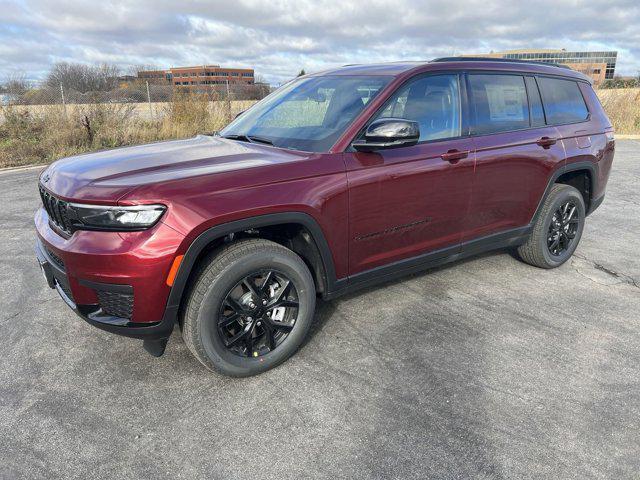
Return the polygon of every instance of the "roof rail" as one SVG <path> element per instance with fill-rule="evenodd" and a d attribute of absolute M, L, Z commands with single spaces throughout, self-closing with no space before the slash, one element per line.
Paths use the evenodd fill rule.
<path fill-rule="evenodd" d="M 569 66 L 562 64 L 540 61 L 502 58 L 475 56 L 471 57 L 442 57 L 431 60 L 430 63 L 434 63 L 456 61 L 464 62 L 467 61 L 486 61 L 497 62 L 526 64 L 543 65 L 567 69 L 571 69 Z"/>

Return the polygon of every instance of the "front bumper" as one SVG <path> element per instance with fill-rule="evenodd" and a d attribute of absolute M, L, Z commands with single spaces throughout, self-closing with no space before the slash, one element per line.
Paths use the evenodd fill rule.
<path fill-rule="evenodd" d="M 116 334 L 138 339 L 153 340 L 168 338 L 173 330 L 177 312 L 177 307 L 166 308 L 161 321 L 141 323 L 131 322 L 128 318 L 119 317 L 105 313 L 99 304 L 88 304 L 82 305 L 76 304 L 73 298 L 66 271 L 60 268 L 58 264 L 51 256 L 40 240 L 38 239 L 35 250 L 38 262 L 48 285 L 57 291 L 65 303 L 79 316 L 88 323 L 103 330 Z M 122 287 L 128 286 L 112 284 L 99 284 L 92 282 L 83 282 L 87 287 L 94 286 L 107 290 L 111 289 L 115 292 L 122 291 Z"/>
<path fill-rule="evenodd" d="M 65 303 L 85 321 L 98 328 L 116 334 L 145 340 L 145 348 L 148 341 L 167 339 L 172 332 L 177 315 L 178 305 L 166 305 L 171 288 L 165 283 L 172 261 L 185 237 L 161 222 L 148 231 L 128 233 L 116 232 L 77 232 L 69 238 L 62 237 L 49 226 L 46 212 L 41 207 L 36 214 L 35 221 L 38 235 L 35 248 L 38 261 L 49 286 L 56 289 Z"/>

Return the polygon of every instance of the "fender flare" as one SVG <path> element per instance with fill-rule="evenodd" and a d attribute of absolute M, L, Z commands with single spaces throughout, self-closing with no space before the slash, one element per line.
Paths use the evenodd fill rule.
<path fill-rule="evenodd" d="M 590 172 L 591 181 L 590 182 L 590 192 L 591 196 L 589 208 L 586 215 L 589 215 L 593 210 L 594 203 L 593 193 L 595 190 L 595 185 L 597 180 L 598 168 L 598 164 L 590 161 L 580 161 L 574 163 L 566 164 L 554 171 L 549 180 L 546 188 L 539 202 L 535 212 L 530 222 L 529 226 L 533 226 L 536 222 L 543 205 L 549 194 L 551 189 L 559 177 L 565 174 L 573 171 L 586 170 Z"/>
<path fill-rule="evenodd" d="M 288 223 L 295 223 L 303 225 L 309 232 L 318 248 L 325 272 L 327 292 L 333 291 L 337 283 L 332 253 L 321 227 L 311 215 L 301 212 L 284 212 L 255 216 L 213 226 L 202 233 L 190 244 L 181 262 L 168 298 L 165 314 L 177 318 L 178 311 L 187 283 L 196 261 L 203 250 L 213 241 L 230 234 L 250 229 Z"/>

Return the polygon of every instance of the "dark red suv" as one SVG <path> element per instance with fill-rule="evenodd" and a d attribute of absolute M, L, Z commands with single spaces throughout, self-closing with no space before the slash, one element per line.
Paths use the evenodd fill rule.
<path fill-rule="evenodd" d="M 311 325 L 317 295 L 328 300 L 345 292 L 492 249 L 515 247 L 525 262 L 545 269 L 559 266 L 571 256 L 580 240 L 586 216 L 601 204 L 614 153 L 613 129 L 585 75 L 557 66 L 524 62 L 453 58 L 429 62 L 347 66 L 293 80 L 239 116 L 219 134 L 87 154 L 57 161 L 41 174 L 39 187 L 43 205 L 36 214 L 37 255 L 49 285 L 87 322 L 113 333 L 143 339 L 146 350 L 160 356 L 177 322 L 189 349 L 205 366 L 229 375 L 242 376 L 262 372 L 284 361 L 300 346 Z"/>

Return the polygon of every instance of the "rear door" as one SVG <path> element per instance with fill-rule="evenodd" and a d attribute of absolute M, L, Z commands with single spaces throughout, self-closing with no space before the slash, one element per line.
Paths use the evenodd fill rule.
<path fill-rule="evenodd" d="M 473 143 L 466 133 L 463 118 L 464 85 L 459 74 L 432 74 L 411 79 L 397 90 L 371 120 L 391 117 L 408 119 L 419 122 L 421 137 L 417 145 L 368 153 L 354 151 L 345 153 L 349 186 L 350 275 L 446 248 L 451 255 L 459 246 L 470 197 L 474 166 Z"/>
<path fill-rule="evenodd" d="M 586 160 L 590 162 L 594 161 L 594 152 L 603 147 L 605 140 L 602 129 L 598 127 L 597 122 L 591 122 L 591 116 L 577 81 L 569 79 L 539 76 L 537 80 L 539 84 L 548 123 L 557 129 L 559 138 L 562 142 L 565 149 L 567 163 L 573 163 Z M 597 143 L 597 148 L 592 147 Z"/>
<path fill-rule="evenodd" d="M 463 242 L 502 233 L 513 234 L 530 222 L 547 185 L 551 172 L 560 167 L 564 161 L 564 152 L 557 128 L 546 124 L 538 86 L 534 77 L 520 74 L 469 73 L 468 81 L 473 122 L 471 126 L 476 154 L 476 169 L 471 200 L 466 221 L 467 229 L 463 237 Z"/>

